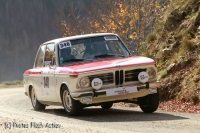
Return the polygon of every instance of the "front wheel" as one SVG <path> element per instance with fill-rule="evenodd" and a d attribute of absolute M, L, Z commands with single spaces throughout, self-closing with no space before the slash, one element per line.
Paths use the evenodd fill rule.
<path fill-rule="evenodd" d="M 31 98 L 31 102 L 34 109 L 34 110 L 39 111 L 44 110 L 45 109 L 45 105 L 40 103 L 37 99 L 36 97 L 34 88 L 32 88 L 31 91 L 31 96 L 30 94 Z"/>
<path fill-rule="evenodd" d="M 72 116 L 76 116 L 81 115 L 81 114 L 83 110 L 83 104 L 78 101 L 73 99 L 70 95 L 70 93 L 66 86 L 64 86 L 63 85 L 61 94 L 62 98 L 62 101 L 64 108 L 68 115 Z"/>
<path fill-rule="evenodd" d="M 157 110 L 157 109 L 159 105 L 159 94 L 158 92 L 156 93 L 147 95 L 147 96 L 142 97 L 138 99 L 139 101 L 139 105 L 142 111 L 146 113 L 151 113 Z"/>

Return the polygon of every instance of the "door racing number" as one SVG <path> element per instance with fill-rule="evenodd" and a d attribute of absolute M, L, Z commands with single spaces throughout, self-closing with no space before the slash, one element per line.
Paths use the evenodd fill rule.
<path fill-rule="evenodd" d="M 50 96 L 50 92 L 49 83 L 49 77 L 41 77 L 41 85 L 42 93 L 43 95 Z"/>

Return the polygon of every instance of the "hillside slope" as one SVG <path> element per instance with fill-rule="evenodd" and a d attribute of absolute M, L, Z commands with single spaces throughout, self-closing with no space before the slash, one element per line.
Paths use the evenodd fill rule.
<path fill-rule="evenodd" d="M 162 83 L 160 89 L 161 101 L 176 100 L 184 102 L 190 102 L 197 105 L 200 101 L 200 0 L 173 0 L 172 1 L 167 8 L 166 12 L 157 22 L 154 32 L 149 35 L 146 40 L 145 45 L 143 45 L 143 49 L 148 49 L 148 53 L 143 54 L 145 55 L 156 59 L 159 73 L 159 79 Z"/>

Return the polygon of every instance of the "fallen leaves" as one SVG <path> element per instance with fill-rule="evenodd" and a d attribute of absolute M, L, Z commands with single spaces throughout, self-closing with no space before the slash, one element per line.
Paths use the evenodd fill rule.
<path fill-rule="evenodd" d="M 172 100 L 165 102 L 161 102 L 159 105 L 158 109 L 167 111 L 172 112 L 179 112 L 194 113 L 200 113 L 200 103 L 197 104 L 185 102 L 177 100 Z"/>
<path fill-rule="evenodd" d="M 198 104 L 197 104 L 186 102 L 175 100 L 171 100 L 166 102 L 161 102 L 159 105 L 158 110 L 161 110 L 171 112 L 178 112 L 193 113 L 199 113 L 200 115 L 200 103 Z M 137 104 L 129 103 L 120 102 L 118 103 L 114 103 L 113 107 L 114 106 L 127 107 L 138 107 L 138 105 Z"/>

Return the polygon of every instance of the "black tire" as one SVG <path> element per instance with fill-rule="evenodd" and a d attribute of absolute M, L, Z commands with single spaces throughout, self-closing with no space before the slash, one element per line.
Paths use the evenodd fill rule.
<path fill-rule="evenodd" d="M 70 94 L 69 90 L 68 90 L 66 85 L 65 85 L 63 86 L 62 87 L 61 95 L 62 101 L 62 103 L 65 110 L 69 116 L 78 116 L 82 114 L 83 108 L 83 104 L 78 101 L 73 99 Z"/>
<path fill-rule="evenodd" d="M 30 94 L 31 102 L 34 109 L 34 110 L 39 111 L 44 110 L 46 106 L 45 105 L 40 103 L 37 99 L 35 93 L 34 88 L 32 88 Z"/>
<path fill-rule="evenodd" d="M 102 109 L 110 109 L 112 107 L 113 103 L 111 103 L 107 102 L 109 103 L 104 103 L 101 105 Z"/>
<path fill-rule="evenodd" d="M 144 113 L 152 113 L 157 110 L 157 109 L 159 105 L 159 94 L 158 92 L 156 93 L 147 95 L 147 96 L 139 98 L 139 105 L 141 109 Z"/>

